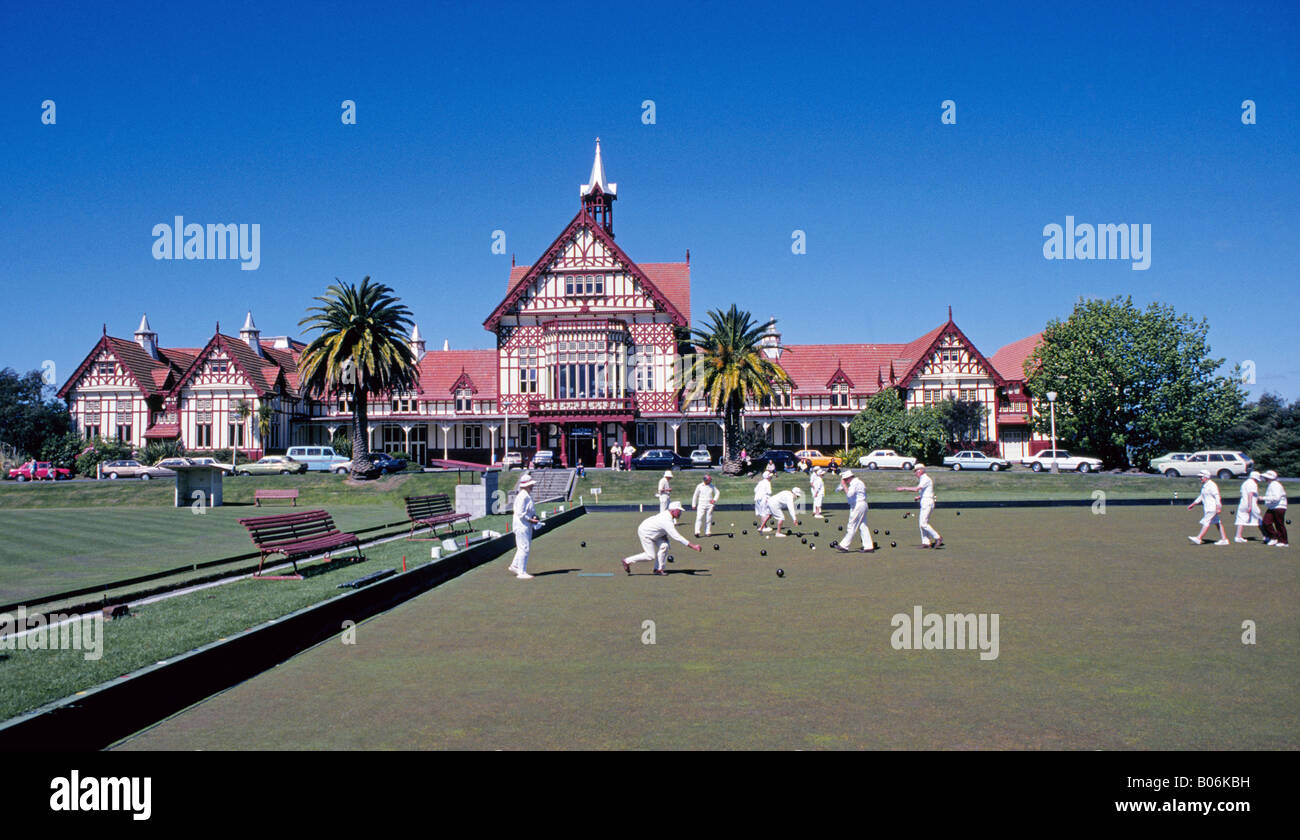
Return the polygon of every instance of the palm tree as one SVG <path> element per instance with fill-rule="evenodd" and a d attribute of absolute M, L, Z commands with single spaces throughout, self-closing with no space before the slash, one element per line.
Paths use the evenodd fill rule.
<path fill-rule="evenodd" d="M 264 454 L 266 454 L 266 444 L 269 434 L 274 416 L 274 410 L 269 401 L 264 399 L 260 404 L 257 410 L 257 422 L 259 437 L 259 441 Z"/>
<path fill-rule="evenodd" d="M 359 286 L 337 283 L 328 288 L 325 296 L 314 298 L 324 305 L 310 308 L 300 325 L 320 332 L 304 350 L 299 361 L 301 387 L 306 391 L 347 394 L 352 407 L 351 436 L 353 448 L 352 473 L 355 478 L 369 466 L 367 419 L 367 399 L 369 395 L 413 387 L 418 383 L 419 373 L 406 340 L 413 323 L 410 310 L 394 296 L 390 287 L 373 282 L 366 276 Z"/>
<path fill-rule="evenodd" d="M 767 325 L 756 322 L 750 313 L 739 311 L 734 303 L 726 313 L 716 309 L 709 313 L 709 324 L 692 331 L 691 340 L 696 349 L 686 365 L 685 394 L 687 401 L 704 396 L 710 408 L 722 417 L 724 428 L 723 467 L 726 472 L 738 472 L 739 466 L 734 456 L 741 430 L 741 414 L 745 404 L 772 395 L 774 384 L 790 382 L 783 369 L 765 355 L 761 342 Z"/>
<path fill-rule="evenodd" d="M 252 412 L 251 406 L 248 401 L 244 399 L 240 399 L 236 404 L 235 409 L 235 413 L 239 420 L 239 426 L 242 436 L 242 432 L 247 426 L 247 421 Z M 232 436 L 231 444 L 232 462 L 232 467 L 237 465 L 238 449 L 238 445 Z"/>

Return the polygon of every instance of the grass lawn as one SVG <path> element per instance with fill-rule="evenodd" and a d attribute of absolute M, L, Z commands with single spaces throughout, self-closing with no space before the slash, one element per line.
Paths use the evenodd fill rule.
<path fill-rule="evenodd" d="M 937 552 L 919 549 L 915 520 L 897 511 L 876 511 L 871 520 L 885 546 L 873 555 L 833 553 L 826 544 L 843 516 L 817 528 L 815 552 L 795 539 L 762 539 L 748 519 L 722 512 L 719 524 L 736 523 L 735 537 L 713 536 L 700 556 L 673 543 L 669 577 L 653 577 L 644 563 L 626 578 L 617 559 L 636 550 L 636 514 L 593 513 L 535 541 L 531 582 L 504 573 L 504 557 L 358 626 L 355 646 L 326 642 L 121 744 L 125 749 L 866 748 L 1267 749 L 1300 747 L 1300 620 L 1293 609 L 1300 591 L 1294 548 L 1191 546 L 1197 514 L 1172 507 L 1089 509 L 967 509 L 945 503 L 934 517 L 948 544 Z M 975 650 L 894 650 L 892 617 L 918 605 L 927 612 L 999 614 L 999 657 L 983 662 Z M 391 564 L 402 548 L 396 544 L 370 552 L 376 569 Z M 1242 622 L 1257 622 L 1258 644 L 1242 644 Z M 656 644 L 643 644 L 646 620 L 655 622 Z"/>
<path fill-rule="evenodd" d="M 943 468 L 929 470 L 942 502 L 977 499 L 1017 500 L 1032 499 L 1091 499 L 1094 490 L 1104 490 L 1110 498 L 1171 498 L 1176 491 L 1180 498 L 1193 498 L 1200 492 L 1197 478 L 1171 479 L 1159 476 L 1063 473 L 1059 475 L 1018 470 L 997 473 L 966 471 L 956 472 Z M 646 470 L 629 472 L 590 471 L 585 478 L 578 480 L 574 493 L 575 500 L 582 495 L 588 503 L 597 498 L 591 494 L 592 487 L 601 488 L 600 503 L 654 502 L 654 494 L 661 471 Z M 898 470 L 861 470 L 853 470 L 864 482 L 871 502 L 890 501 L 910 501 L 910 497 L 893 491 L 896 486 L 915 484 L 915 474 Z M 752 501 L 755 477 L 728 477 L 714 471 L 714 478 L 724 503 L 748 503 Z M 674 497 L 688 503 L 694 489 L 704 475 L 704 470 L 683 470 L 675 473 L 673 480 Z M 800 473 L 780 473 L 772 480 L 775 491 L 798 486 L 807 491 L 808 477 Z M 832 492 L 839 486 L 837 476 L 826 473 L 826 501 L 843 504 L 844 494 Z M 1224 497 L 1235 497 L 1238 480 L 1219 481 Z"/>
<path fill-rule="evenodd" d="M 455 473 L 395 475 L 371 482 L 349 482 L 335 475 L 245 477 L 223 481 L 224 505 L 199 514 L 190 508 L 173 508 L 174 484 L 169 481 L 111 481 L 0 485 L 0 570 L 0 603 L 9 603 L 246 553 L 254 548 L 238 518 L 292 511 L 284 502 L 271 502 L 258 509 L 252 505 L 254 488 L 300 488 L 297 510 L 323 508 L 330 511 L 340 529 L 349 530 L 405 520 L 404 495 L 444 492 L 454 495 Z"/>

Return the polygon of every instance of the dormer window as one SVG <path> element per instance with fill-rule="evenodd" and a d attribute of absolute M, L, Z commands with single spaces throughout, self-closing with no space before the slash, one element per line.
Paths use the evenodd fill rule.
<path fill-rule="evenodd" d="M 832 385 L 831 402 L 832 407 L 839 408 L 846 408 L 848 405 L 849 391 L 849 386 L 844 384 Z"/>
<path fill-rule="evenodd" d="M 605 277 L 602 273 L 592 275 L 565 275 L 565 293 L 567 297 L 598 296 L 604 296 Z"/>
<path fill-rule="evenodd" d="M 455 393 L 455 411 L 459 413 L 466 413 L 472 411 L 472 390 L 468 388 L 460 388 Z"/>

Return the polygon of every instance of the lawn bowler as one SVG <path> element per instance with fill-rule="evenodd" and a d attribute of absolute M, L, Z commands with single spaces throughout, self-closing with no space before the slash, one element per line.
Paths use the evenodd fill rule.
<path fill-rule="evenodd" d="M 895 489 L 901 492 L 917 492 L 916 500 L 920 503 L 920 513 L 918 519 L 922 547 L 931 548 L 937 548 L 943 544 L 942 536 L 928 523 L 936 502 L 936 497 L 932 479 L 927 475 L 925 464 L 917 464 L 913 470 L 917 478 L 917 484 L 913 486 L 900 486 Z"/>
<path fill-rule="evenodd" d="M 1193 544 L 1200 545 L 1211 526 L 1217 526 L 1221 539 L 1214 545 L 1229 545 L 1225 530 L 1220 517 L 1222 510 L 1221 494 L 1217 485 L 1211 478 L 1208 470 L 1201 470 L 1198 474 L 1201 484 L 1201 490 L 1199 496 L 1187 507 L 1188 511 L 1198 504 L 1202 504 L 1204 513 L 1200 521 L 1202 526 L 1197 536 L 1188 538 Z"/>
<path fill-rule="evenodd" d="M 821 467 L 817 467 L 812 472 L 810 476 L 810 488 L 813 506 L 813 517 L 823 519 L 822 508 L 825 490 L 825 484 L 824 479 L 825 469 Z"/>
<path fill-rule="evenodd" d="M 1283 548 L 1288 547 L 1288 534 L 1286 526 L 1287 498 L 1285 491 L 1275 471 L 1269 469 L 1261 477 L 1269 482 L 1263 499 L 1265 510 L 1262 522 L 1266 535 L 1270 538 L 1267 544 Z"/>
<path fill-rule="evenodd" d="M 1248 543 L 1243 533 L 1245 527 L 1262 527 L 1262 516 L 1258 507 L 1260 496 L 1258 483 L 1262 475 L 1256 471 L 1251 471 L 1240 487 L 1240 498 L 1235 518 L 1236 532 L 1234 539 L 1236 543 Z"/>
<path fill-rule="evenodd" d="M 516 573 L 518 579 L 529 580 L 534 577 L 527 572 L 527 564 L 530 552 L 532 533 L 539 521 L 530 492 L 535 483 L 530 474 L 524 474 L 517 485 L 517 491 L 513 509 L 512 525 L 517 547 L 514 558 L 508 569 Z"/>
<path fill-rule="evenodd" d="M 868 523 L 868 505 L 864 483 L 849 470 L 844 470 L 840 475 L 841 488 L 846 495 L 850 512 L 844 536 L 835 546 L 839 552 L 848 552 L 855 533 L 859 535 L 862 545 L 861 552 L 873 552 L 875 548 Z"/>
<path fill-rule="evenodd" d="M 692 499 L 692 506 L 696 513 L 694 532 L 696 538 L 701 537 L 701 526 L 703 526 L 705 536 L 711 535 L 711 529 L 713 522 L 714 507 L 720 494 L 717 488 L 713 483 L 711 475 L 706 474 L 695 489 Z"/>
<path fill-rule="evenodd" d="M 637 536 L 640 541 L 642 549 L 641 553 L 625 558 L 621 562 L 626 573 L 631 575 L 631 564 L 644 560 L 651 560 L 655 562 L 654 575 L 666 575 L 665 566 L 670 539 L 676 540 L 698 552 L 703 549 L 700 545 L 690 542 L 676 530 L 676 521 L 684 511 L 680 502 L 671 502 L 667 509 L 642 521 L 637 530 Z"/>
<path fill-rule="evenodd" d="M 764 472 L 755 486 L 754 496 L 755 514 L 758 519 L 759 532 L 771 531 L 766 525 L 771 517 L 770 500 L 772 493 L 771 478 L 774 473 L 770 465 Z"/>
<path fill-rule="evenodd" d="M 658 483 L 656 495 L 659 503 L 659 510 L 662 512 L 667 510 L 671 499 L 671 487 L 672 471 L 665 471 Z"/>
<path fill-rule="evenodd" d="M 797 500 L 802 499 L 802 490 L 796 487 L 790 490 L 782 491 L 771 496 L 769 503 L 769 510 L 776 523 L 775 536 L 784 538 L 788 535 L 781 531 L 785 521 L 783 510 L 788 510 L 794 525 L 799 526 L 796 509 Z"/>

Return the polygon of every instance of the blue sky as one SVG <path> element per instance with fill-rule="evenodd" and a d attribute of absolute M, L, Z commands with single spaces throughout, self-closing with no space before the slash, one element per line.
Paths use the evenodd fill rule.
<path fill-rule="evenodd" d="M 777 315 L 786 342 L 907 342 L 943 321 L 950 304 L 957 322 L 986 354 L 1067 315 L 1078 297 L 1131 294 L 1140 305 L 1156 299 L 1208 322 L 1214 355 L 1257 364 L 1253 397 L 1265 390 L 1300 399 L 1294 231 L 1300 229 L 1299 16 L 1295 3 L 1179 4 L 1176 15 L 1119 4 L 939 4 L 751 5 L 744 13 L 728 4 L 321 4 L 310 7 L 232 2 L 206 6 L 127 4 L 5 4 L 0 17 L 0 277 L 9 328 L 0 331 L 0 365 L 27 371 L 53 359 L 61 384 L 108 324 L 110 334 L 128 337 L 145 311 L 164 346 L 202 346 L 218 321 L 232 334 L 250 307 L 264 335 L 295 333 L 306 306 L 332 282 L 369 276 L 393 286 L 413 310 L 430 346 L 492 347 L 482 323 L 503 294 L 511 254 L 531 263 L 574 214 L 599 135 L 609 178 L 620 185 L 614 225 L 620 245 L 639 262 L 692 259 L 694 319 L 735 302 L 761 316 Z M 260 223 L 261 267 L 247 272 L 234 261 L 154 261 L 152 227 L 178 215 L 197 223 Z M 1042 252 L 1044 224 L 1078 222 L 1151 224 L 1151 268 L 1134 272 L 1127 261 L 1046 261 Z M 340 102 L 357 102 L 357 125 L 342 125 Z M 956 101 L 957 124 L 941 125 L 941 101 Z M 1256 101 L 1257 124 L 1242 125 L 1242 100 Z M 807 254 L 791 253 L 792 230 L 806 231 Z M 506 232 L 506 256 L 491 254 L 493 230 Z M 42 101 L 55 101 L 57 123 L 42 125 Z M 655 100 L 655 125 L 642 124 L 642 101 Z"/>

